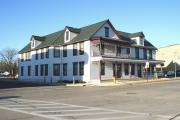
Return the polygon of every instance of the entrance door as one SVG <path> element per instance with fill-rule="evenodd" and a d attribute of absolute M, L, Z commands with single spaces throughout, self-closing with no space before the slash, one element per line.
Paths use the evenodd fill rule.
<path fill-rule="evenodd" d="M 121 76 L 121 64 L 117 64 L 117 71 L 116 75 L 118 76 L 115 77 L 120 78 Z"/>

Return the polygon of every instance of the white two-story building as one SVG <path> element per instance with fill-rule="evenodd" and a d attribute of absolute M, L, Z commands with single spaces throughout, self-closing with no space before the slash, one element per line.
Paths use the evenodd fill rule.
<path fill-rule="evenodd" d="M 112 79 L 113 76 L 119 79 L 124 79 L 139 78 L 144 77 L 146 70 L 149 74 L 153 74 L 155 70 L 157 64 L 162 64 L 163 62 L 159 60 L 155 60 L 156 51 L 157 49 L 150 42 L 145 39 L 145 35 L 141 32 L 133 33 L 129 33 L 116 30 L 109 20 L 105 20 L 97 23 L 80 28 L 75 28 L 66 26 L 63 30 L 48 35 L 42 36 L 37 36 L 33 35 L 30 40 L 29 44 L 24 47 L 19 53 L 19 80 L 29 81 L 46 82 L 50 83 L 55 82 L 69 80 L 81 80 L 86 82 L 99 83 L 103 80 L 107 80 Z M 146 63 L 149 63 L 148 67 Z M 146 66 L 147 69 L 145 69 L 145 64 Z"/>

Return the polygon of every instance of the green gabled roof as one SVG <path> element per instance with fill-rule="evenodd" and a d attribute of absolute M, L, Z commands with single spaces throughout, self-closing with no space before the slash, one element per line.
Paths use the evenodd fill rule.
<path fill-rule="evenodd" d="M 33 39 L 40 41 L 44 41 L 45 37 L 42 37 L 33 35 L 31 36 L 35 38 Z"/>
<path fill-rule="evenodd" d="M 86 40 L 89 40 L 94 33 L 99 30 L 101 26 L 105 24 L 108 20 L 107 20 L 100 22 L 87 26 L 80 28 L 78 29 L 80 29 L 80 33 L 73 39 L 69 42 L 65 43 L 64 42 L 64 31 L 63 34 L 59 35 L 59 36 L 53 43 L 53 45 L 62 45 L 74 43 Z"/>
<path fill-rule="evenodd" d="M 140 36 L 144 37 L 144 36 L 143 32 L 129 33 L 121 31 L 116 31 L 118 32 L 120 37 L 122 40 L 131 41 L 131 44 L 134 46 L 139 46 L 135 44 L 137 43 L 136 42 L 130 39 L 133 37 L 137 37 Z M 155 49 L 158 49 L 156 47 L 152 45 L 149 41 L 145 39 L 144 42 L 144 47 Z"/>
<path fill-rule="evenodd" d="M 72 32 L 78 33 L 78 35 L 73 39 L 69 42 L 65 43 L 64 42 L 64 29 L 60 31 L 44 36 L 37 36 L 33 35 L 34 38 L 39 41 L 42 41 L 42 43 L 34 49 L 38 49 L 50 46 L 54 46 L 61 45 L 69 44 L 82 41 L 87 40 L 89 40 L 94 33 L 95 35 L 95 32 L 99 30 L 101 26 L 105 24 L 105 23 L 110 20 L 105 20 L 100 22 L 99 22 L 91 25 L 80 28 L 75 28 L 67 26 L 65 27 L 67 28 Z M 30 42 L 27 46 L 20 51 L 18 52 L 20 53 L 27 52 L 31 50 Z"/>
<path fill-rule="evenodd" d="M 137 33 L 132 33 L 128 36 L 131 38 L 139 36 L 141 37 L 145 37 L 143 33 L 144 32 L 135 32 Z"/>
<path fill-rule="evenodd" d="M 69 31 L 76 33 L 80 33 L 81 29 L 80 28 L 76 28 L 67 26 L 65 27 L 68 28 Z"/>
<path fill-rule="evenodd" d="M 83 41 L 88 40 L 106 23 L 109 22 L 107 23 L 111 24 L 109 20 L 106 20 L 90 25 L 80 28 L 75 28 L 67 26 L 65 27 L 67 28 L 72 32 L 77 33 L 77 36 L 75 37 L 69 42 L 64 43 L 64 29 L 60 31 L 43 36 L 37 36 L 33 35 L 34 39 L 39 41 L 42 43 L 35 48 L 33 49 L 38 49 L 47 47 L 52 46 L 64 45 L 74 43 Z M 133 37 L 142 36 L 144 36 L 143 32 L 131 33 L 129 33 L 115 30 L 115 32 L 118 31 L 116 32 L 120 35 L 117 35 L 121 38 L 119 39 L 132 43 L 130 44 L 134 44 L 134 41 L 130 39 Z M 31 46 L 29 42 L 23 49 L 18 52 L 21 53 L 27 52 L 32 50 L 34 50 L 30 48 L 32 47 Z M 156 49 L 151 43 L 146 40 L 143 42 L 145 42 L 144 45 L 148 47 L 154 48 Z"/>
<path fill-rule="evenodd" d="M 38 46 L 35 48 L 37 49 L 50 46 L 55 44 L 52 44 L 62 35 L 64 34 L 64 30 L 62 30 L 57 32 L 44 36 L 45 38 L 45 40 Z M 63 40 L 63 37 L 62 38 Z"/>
<path fill-rule="evenodd" d="M 31 44 L 29 42 L 25 47 L 18 52 L 19 53 L 21 54 L 22 53 L 29 51 L 31 48 Z"/>

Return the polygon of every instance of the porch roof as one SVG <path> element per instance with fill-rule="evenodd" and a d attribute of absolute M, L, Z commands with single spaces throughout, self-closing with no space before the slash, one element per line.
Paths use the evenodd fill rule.
<path fill-rule="evenodd" d="M 150 60 L 136 59 L 124 59 L 120 58 L 108 57 L 103 57 L 99 56 L 101 57 L 92 57 L 91 60 L 92 62 L 101 61 L 105 61 L 116 62 L 131 63 L 142 63 L 146 64 L 144 63 L 149 62 L 151 64 L 162 64 L 165 62 L 161 60 Z"/>

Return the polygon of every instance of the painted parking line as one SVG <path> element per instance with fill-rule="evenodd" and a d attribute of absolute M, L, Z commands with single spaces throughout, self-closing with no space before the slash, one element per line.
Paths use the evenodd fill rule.
<path fill-rule="evenodd" d="M 142 118 L 146 118 L 152 116 L 148 113 L 135 112 L 110 109 L 94 107 L 83 106 L 77 105 L 68 104 L 55 102 L 48 101 L 34 100 L 23 99 L 15 98 L 11 98 L 13 99 L 1 100 L 0 101 L 0 109 L 4 109 L 27 114 L 33 115 L 50 119 L 59 120 L 63 120 L 66 118 L 74 116 L 74 117 L 78 117 L 79 120 L 95 120 L 97 119 L 96 116 L 98 117 L 98 120 L 115 120 L 136 118 L 137 117 Z M 157 115 L 153 115 L 153 117 L 166 118 L 166 119 L 171 118 L 171 116 Z M 104 116 L 106 115 L 107 117 Z M 94 117 L 96 118 L 91 118 Z M 92 119 L 87 119 L 90 118 Z"/>
<path fill-rule="evenodd" d="M 143 116 L 137 116 L 133 115 L 135 116 L 130 116 L 116 117 L 110 117 L 102 118 L 98 118 L 98 120 L 118 120 L 123 119 L 121 120 L 132 118 L 141 118 Z M 78 119 L 81 120 L 96 120 L 94 119 Z"/>
<path fill-rule="evenodd" d="M 92 109 L 72 109 L 58 110 L 54 110 L 48 111 L 50 110 L 44 111 L 35 111 L 33 112 L 42 113 L 50 113 L 53 112 L 51 113 L 56 112 L 75 112 L 88 111 L 92 111 L 101 110 L 97 108 L 95 109 L 96 108 Z"/>
<path fill-rule="evenodd" d="M 61 114 L 55 115 L 57 114 L 53 115 L 49 115 L 52 116 L 56 117 L 67 116 L 80 116 L 93 115 L 106 114 L 111 114 L 116 112 L 112 112 L 108 111 L 106 112 L 102 112 L 88 113 L 83 113 L 69 114 Z M 117 113 L 118 113 L 118 112 L 117 111 Z"/>

